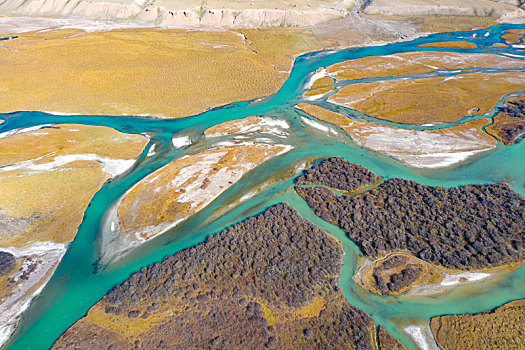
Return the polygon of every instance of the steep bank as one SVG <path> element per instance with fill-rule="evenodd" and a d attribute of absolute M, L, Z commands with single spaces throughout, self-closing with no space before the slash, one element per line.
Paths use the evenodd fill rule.
<path fill-rule="evenodd" d="M 517 9 L 518 1 L 503 1 L 477 0 L 440 0 L 436 1 L 428 0 L 407 0 L 394 2 L 387 0 L 373 0 L 364 10 L 366 14 L 396 16 L 472 16 L 485 17 L 489 16 L 498 18 Z"/>
<path fill-rule="evenodd" d="M 85 19 L 106 21 L 129 22 L 150 26 L 196 26 L 200 25 L 218 27 L 246 28 L 311 26 L 348 15 L 350 9 L 353 5 L 354 0 L 334 1 L 330 2 L 318 1 L 309 2 L 301 1 L 291 4 L 285 1 L 273 0 L 270 4 L 229 1 L 187 1 L 183 2 L 166 0 L 100 1 L 75 0 L 71 1 L 59 0 L 16 0 L 3 2 L 0 6 L 0 14 L 14 16 L 24 16 Z"/>

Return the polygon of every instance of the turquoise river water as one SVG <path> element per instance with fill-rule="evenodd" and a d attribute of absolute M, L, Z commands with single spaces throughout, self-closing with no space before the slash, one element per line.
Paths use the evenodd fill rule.
<path fill-rule="evenodd" d="M 469 184 L 485 184 L 505 181 L 517 192 L 525 195 L 525 142 L 514 146 L 499 145 L 495 149 L 481 154 L 458 166 L 434 170 L 412 168 L 381 154 L 358 147 L 343 131 L 332 126 L 333 134 L 306 126 L 300 119 L 306 115 L 293 106 L 303 101 L 302 94 L 309 77 L 319 68 L 349 59 L 414 51 L 486 52 L 524 59 L 523 69 L 505 70 L 472 68 L 472 72 L 525 71 L 525 54 L 520 48 L 491 47 L 494 42 L 503 42 L 499 37 L 503 31 L 517 26 L 503 25 L 483 30 L 432 35 L 409 42 L 307 54 L 297 58 L 292 73 L 281 89 L 273 95 L 252 101 L 240 102 L 210 110 L 200 115 L 176 120 L 163 120 L 148 118 L 97 116 L 66 116 L 35 112 L 22 112 L 0 115 L 6 121 L 0 128 L 0 132 L 34 125 L 71 123 L 108 126 L 127 133 L 147 133 L 152 139 L 136 166 L 129 172 L 105 184 L 90 203 L 76 237 L 51 280 L 23 316 L 20 326 L 6 347 L 10 349 L 47 349 L 70 326 L 82 316 L 113 287 L 127 279 L 131 274 L 176 252 L 204 241 L 206 237 L 280 202 L 287 202 L 299 211 L 301 215 L 336 237 L 343 245 L 345 252 L 340 286 L 349 303 L 366 311 L 378 325 L 382 325 L 410 349 L 418 348 L 402 329 L 409 324 L 428 321 L 433 316 L 451 313 L 470 313 L 488 310 L 511 300 L 525 297 L 525 267 L 505 274 L 496 279 L 454 288 L 443 294 L 417 297 L 413 296 L 381 297 L 370 293 L 352 281 L 360 251 L 341 230 L 317 217 L 294 191 L 293 180 L 300 168 L 313 159 L 328 156 L 340 156 L 370 169 L 386 179 L 397 177 L 414 180 L 427 185 L 454 186 Z M 104 264 L 100 262 L 102 224 L 107 211 L 128 189 L 145 176 L 176 158 L 214 145 L 203 137 L 203 130 L 216 124 L 252 115 L 259 115 L 286 120 L 290 126 L 286 140 L 264 135 L 273 142 L 292 144 L 295 149 L 265 163 L 248 173 L 203 210 L 168 232 L 138 247 L 131 253 Z M 477 117 L 466 117 L 454 123 L 425 126 L 393 123 L 375 119 L 320 100 L 314 103 L 359 119 L 411 129 L 433 129 L 459 124 Z M 428 42 L 459 40 L 477 43 L 478 49 L 421 48 L 417 46 Z M 174 149 L 170 139 L 177 135 L 188 135 L 194 143 L 185 149 Z M 459 72 L 446 70 L 432 73 L 397 77 L 390 79 L 453 75 Z M 147 157 L 148 150 L 153 144 L 157 153 Z M 240 200 L 245 194 L 255 192 L 248 200 Z M 484 117 L 495 115 L 494 109 Z"/>

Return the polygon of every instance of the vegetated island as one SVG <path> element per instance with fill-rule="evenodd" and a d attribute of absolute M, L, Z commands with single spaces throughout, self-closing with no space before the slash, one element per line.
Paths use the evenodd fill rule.
<path fill-rule="evenodd" d="M 494 122 L 486 128 L 487 132 L 499 139 L 506 145 L 516 144 L 520 142 L 525 134 L 525 97 L 521 96 L 520 97 L 510 98 L 506 100 L 500 111 L 494 118 Z"/>
<path fill-rule="evenodd" d="M 62 335 L 52 348 L 57 349 L 73 348 L 82 349 L 99 348 L 126 349 L 132 346 L 146 348 L 222 349 L 226 348 L 269 349 L 303 349 L 320 348 L 377 349 L 376 332 L 373 321 L 366 313 L 348 304 L 339 290 L 338 281 L 342 262 L 343 250 L 336 240 L 303 218 L 287 204 L 278 204 L 258 215 L 231 227 L 196 246 L 182 251 L 131 276 L 129 280 L 113 289 L 80 320 Z"/>
<path fill-rule="evenodd" d="M 365 286 L 373 282 L 373 292 L 385 295 L 398 294 L 409 289 L 415 284 L 425 284 L 440 281 L 439 274 L 434 268 L 447 272 L 456 272 L 501 268 L 515 268 L 525 260 L 525 247 L 523 236 L 525 229 L 525 198 L 512 190 L 506 184 L 484 185 L 471 185 L 454 188 L 432 187 L 401 179 L 388 180 L 376 187 L 361 194 L 344 194 L 335 192 L 348 189 L 348 177 L 353 177 L 351 190 L 369 187 L 376 179 L 369 170 L 340 158 L 328 158 L 295 180 L 297 190 L 318 216 L 342 228 L 358 246 L 367 258 L 383 262 L 369 269 L 368 276 L 361 276 Z"/>
<path fill-rule="evenodd" d="M 248 172 L 266 161 L 290 151 L 294 146 L 274 142 L 265 138 L 264 142 L 259 141 L 263 137 L 250 141 L 241 141 L 234 138 L 216 140 L 213 145 L 204 150 L 175 159 L 169 163 L 145 177 L 127 191 L 118 202 L 114 209 L 109 228 L 104 235 L 103 259 L 107 261 L 169 230 L 204 208 L 225 191 L 236 183 Z M 258 135 L 288 135 L 285 130 L 290 127 L 285 121 L 255 116 L 220 123 L 203 131 L 206 139 L 213 140 L 227 135 L 233 137 L 250 133 Z M 188 137 L 179 135 L 173 138 L 173 144 L 183 143 L 179 147 L 187 146 L 192 142 Z"/>

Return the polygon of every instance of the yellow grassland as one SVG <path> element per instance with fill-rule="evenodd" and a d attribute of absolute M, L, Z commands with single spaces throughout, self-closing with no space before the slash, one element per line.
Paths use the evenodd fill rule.
<path fill-rule="evenodd" d="M 518 34 L 506 33 L 508 34 L 501 35 L 501 38 L 505 40 L 508 43 L 520 43 L 521 40 L 523 36 L 524 35 Z"/>
<path fill-rule="evenodd" d="M 0 180 L 2 184 L 2 191 L 0 191 L 0 210 L 14 219 L 27 219 L 31 223 L 19 232 L 7 231 L 7 227 L 0 229 L 0 235 L 3 245 L 21 247 L 35 241 L 53 241 L 59 243 L 71 242 L 76 234 L 77 229 L 82 220 L 84 212 L 93 196 L 108 178 L 106 174 L 102 172 L 98 163 L 94 162 L 86 162 L 83 167 L 77 166 L 71 168 L 64 166 L 58 171 L 40 172 L 14 171 L 0 173 Z"/>
<path fill-rule="evenodd" d="M 394 76 L 432 72 L 437 68 L 442 69 L 462 69 L 476 67 L 482 67 L 523 68 L 523 61 L 497 55 L 489 54 L 470 54 L 426 51 L 428 52 L 410 52 L 397 54 L 386 56 L 373 56 L 341 62 L 333 65 L 327 68 L 327 72 L 332 73 L 336 73 L 335 78 L 347 80 Z"/>
<path fill-rule="evenodd" d="M 520 34 L 525 35 L 525 29 L 515 28 L 516 29 L 512 29 L 506 30 L 507 33 L 518 34 Z"/>
<path fill-rule="evenodd" d="M 0 97 L 3 101 L 0 113 L 21 110 L 41 110 L 100 115 L 149 115 L 167 117 L 181 117 L 199 113 L 210 107 L 239 100 L 249 99 L 270 94 L 278 89 L 287 76 L 287 72 L 279 72 L 278 66 L 288 71 L 296 49 L 290 42 L 271 57 L 252 52 L 252 45 L 238 33 L 225 31 L 215 32 L 192 30 L 135 29 L 88 33 L 78 30 L 62 30 L 47 32 L 26 33 L 9 43 L 10 50 L 3 49 L 0 55 L 0 74 L 2 78 Z M 267 45 L 269 51 L 280 42 L 266 43 L 261 39 L 261 46 Z M 274 60 L 278 65 L 272 67 Z"/>
<path fill-rule="evenodd" d="M 436 42 L 419 45 L 419 47 L 436 47 L 447 48 L 468 49 L 474 49 L 478 46 L 474 43 L 462 41 L 446 41 L 444 42 Z"/>
<path fill-rule="evenodd" d="M 316 80 L 315 81 L 312 85 L 312 89 L 326 87 L 333 84 L 334 83 L 334 79 L 330 77 L 326 76 Z"/>
<path fill-rule="evenodd" d="M 304 95 L 309 97 L 312 96 L 321 95 L 329 92 L 333 90 L 334 88 L 331 86 L 326 86 L 328 87 L 323 87 L 310 90 L 304 93 Z"/>
<path fill-rule="evenodd" d="M 0 166 L 3 166 L 37 158 L 46 157 L 34 163 L 43 163 L 51 161 L 58 156 L 80 154 L 94 154 L 115 159 L 134 159 L 139 155 L 138 150 L 142 150 L 148 142 L 147 138 L 143 136 L 123 133 L 111 128 L 99 126 L 89 126 L 74 124 L 62 124 L 34 131 L 17 134 L 0 140 Z"/>
<path fill-rule="evenodd" d="M 210 198 L 214 198 L 227 188 L 233 184 L 224 178 L 226 173 L 242 173 L 253 168 L 283 151 L 283 146 L 249 145 L 240 144 L 229 147 L 222 147 L 205 151 L 183 158 L 177 159 L 146 177 L 129 191 L 123 199 L 117 212 L 125 234 L 130 234 L 138 230 L 146 230 L 141 236 L 145 239 L 149 238 L 147 228 L 164 223 L 169 223 L 184 219 L 200 210 L 208 203 Z M 185 175 L 189 169 L 203 164 L 188 176 Z M 180 182 L 180 186 L 172 187 L 175 179 Z M 189 186 L 195 186 L 195 190 L 185 191 Z"/>
<path fill-rule="evenodd" d="M 523 334 L 525 331 L 525 300 L 521 299 L 507 303 L 491 311 L 474 314 L 446 315 L 432 318 L 430 325 L 436 342 L 441 349 L 466 349 L 470 348 L 485 349 L 499 349 L 503 350 L 518 349 L 524 349 Z"/>
<path fill-rule="evenodd" d="M 53 169 L 43 170 L 13 170 L 0 172 L 0 179 L 2 186 L 0 193 L 0 210 L 14 225 L 3 225 L 0 229 L 0 236 L 3 245 L 22 247 L 32 242 L 41 241 L 53 241 L 59 243 L 67 243 L 73 240 L 86 208 L 94 195 L 108 179 L 109 175 L 102 171 L 101 164 L 96 161 L 76 160 Z M 74 125 L 63 125 L 50 129 L 45 129 L 11 136 L 0 140 L 0 166 L 31 160 L 48 155 L 36 162 L 41 164 L 51 161 L 57 155 L 96 154 L 115 159 L 132 159 L 138 157 L 148 142 L 146 137 L 139 135 L 127 135 L 106 127 Z"/>
<path fill-rule="evenodd" d="M 326 302 L 324 298 L 320 297 L 316 297 L 313 301 L 299 310 L 295 312 L 295 317 L 299 319 L 315 317 L 319 317 L 320 314 L 323 309 L 325 309 Z"/>
<path fill-rule="evenodd" d="M 330 97 L 329 101 L 348 106 L 370 116 L 399 123 L 408 123 L 419 124 L 431 122 L 453 122 L 467 115 L 482 115 L 494 107 L 499 100 L 509 93 L 522 90 L 525 82 L 525 73 L 505 73 L 489 74 L 473 73 L 456 76 L 453 80 L 442 77 L 396 81 L 387 81 L 367 83 L 359 83 L 346 86 Z"/>

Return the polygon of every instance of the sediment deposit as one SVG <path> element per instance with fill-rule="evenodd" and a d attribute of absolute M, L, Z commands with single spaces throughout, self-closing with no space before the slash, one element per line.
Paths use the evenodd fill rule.
<path fill-rule="evenodd" d="M 383 56 L 372 56 L 340 62 L 330 66 L 326 69 L 325 73 L 333 76 L 338 79 L 349 80 L 354 80 L 371 78 L 376 77 L 388 77 L 422 73 L 426 73 L 438 70 L 456 70 L 460 69 L 464 70 L 474 68 L 501 68 L 506 69 L 519 68 L 523 68 L 524 64 L 522 60 L 492 54 L 443 52 L 425 51 L 419 52 L 409 52 Z M 457 42 L 438 42 L 425 44 L 425 46 L 442 46 Z M 470 44 L 469 42 L 462 45 Z"/>
<path fill-rule="evenodd" d="M 247 172 L 266 161 L 289 151 L 292 147 L 288 145 L 239 141 L 222 141 L 209 149 L 177 159 L 147 176 L 129 190 L 119 201 L 116 220 L 110 225 L 114 228 L 109 233 L 111 245 L 105 249 L 113 255 L 157 236 L 204 208 L 236 182 Z M 252 132 L 273 134 L 282 137 L 286 135 L 285 130 L 289 127 L 287 123 L 272 118 L 248 117 L 244 119 L 222 123 L 205 130 L 204 135 L 211 139 L 221 136 Z"/>
<path fill-rule="evenodd" d="M 412 130 L 380 125 L 364 122 L 355 121 L 339 113 L 333 112 L 318 106 L 302 103 L 297 106 L 307 113 L 321 120 L 338 126 L 348 133 L 356 143 L 363 147 L 389 155 L 411 166 L 423 168 L 435 168 L 451 166 L 462 162 L 476 154 L 495 148 L 497 142 L 483 131 L 482 127 L 489 124 L 490 120 L 486 118 L 477 119 L 460 125 L 447 128 L 431 130 Z"/>
<path fill-rule="evenodd" d="M 430 285 L 438 283 L 443 279 L 443 275 L 434 267 L 430 264 L 424 262 L 410 255 L 405 254 L 395 253 L 376 261 L 370 266 L 365 266 L 361 267 L 359 273 L 361 277 L 361 282 L 367 289 L 376 294 L 383 295 L 398 295 L 412 288 L 417 285 Z"/>

